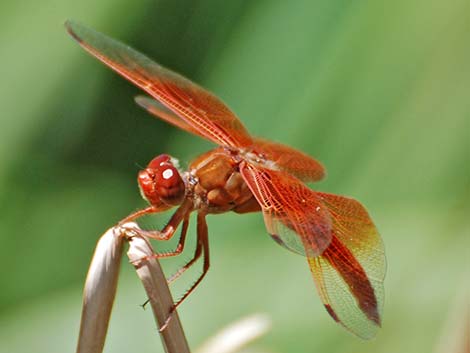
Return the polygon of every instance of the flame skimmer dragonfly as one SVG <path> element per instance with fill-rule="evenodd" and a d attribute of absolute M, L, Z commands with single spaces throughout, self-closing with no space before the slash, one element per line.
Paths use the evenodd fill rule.
<path fill-rule="evenodd" d="M 373 337 L 380 326 L 384 294 L 385 258 L 383 244 L 375 226 L 364 207 L 355 199 L 311 190 L 303 183 L 319 181 L 326 173 L 321 164 L 307 155 L 291 147 L 251 136 L 236 115 L 217 97 L 191 81 L 163 67 L 129 47 L 102 34 L 76 23 L 68 21 L 66 27 L 71 36 L 88 52 L 150 95 L 137 97 L 136 102 L 150 113 L 177 127 L 213 142 L 219 146 L 195 159 L 184 172 L 179 170 L 175 159 L 165 154 L 156 157 L 138 175 L 138 182 L 142 194 L 150 206 L 134 213 L 124 219 L 121 224 L 149 214 L 178 207 L 162 231 L 142 231 L 143 235 L 160 240 L 170 239 L 181 224 L 181 235 L 177 248 L 172 252 L 155 256 L 171 256 L 179 254 L 183 250 L 190 215 L 194 210 L 197 214 L 197 242 L 194 258 L 181 268 L 169 281 L 174 280 L 201 257 L 203 258 L 203 274 L 175 305 L 175 307 L 199 284 L 209 268 L 209 251 L 206 215 L 233 211 L 237 213 L 262 212 L 267 230 L 275 241 L 286 248 L 306 257 L 321 299 L 327 311 L 333 319 L 358 336 L 367 339 Z"/>

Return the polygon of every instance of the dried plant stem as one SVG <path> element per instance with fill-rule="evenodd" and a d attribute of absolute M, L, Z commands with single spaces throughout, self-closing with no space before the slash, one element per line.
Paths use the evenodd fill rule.
<path fill-rule="evenodd" d="M 117 286 L 119 271 L 123 250 L 123 237 L 112 228 L 102 236 L 97 244 L 89 269 L 85 283 L 83 295 L 82 318 L 81 316 L 80 330 L 76 352 L 79 353 L 101 353 L 104 346 L 108 325 Z"/>
<path fill-rule="evenodd" d="M 149 302 L 153 311 L 158 328 L 160 333 L 164 348 L 166 353 L 189 353 L 190 351 L 180 320 L 176 311 L 171 315 L 169 322 L 168 320 L 173 307 L 173 300 L 165 277 L 158 261 L 152 256 L 154 252 L 150 244 L 146 238 L 139 236 L 138 229 L 134 226 L 135 231 L 126 227 L 124 231 L 128 234 L 129 249 L 127 253 L 130 260 L 136 268 L 136 272 L 143 284 L 148 296 Z M 161 329 L 165 326 L 164 330 Z"/>
<path fill-rule="evenodd" d="M 170 293 L 167 282 L 158 261 L 153 257 L 154 251 L 146 238 L 139 236 L 138 224 L 128 223 L 120 227 L 111 228 L 101 237 L 96 247 L 88 273 L 84 289 L 82 315 L 76 353 L 102 353 L 106 336 L 117 285 L 124 240 L 127 240 L 129 244 L 128 257 L 134 265 L 147 293 L 161 337 L 165 352 L 170 353 L 190 353 L 189 348 L 176 310 L 171 316 L 171 320 L 167 321 L 173 306 L 173 300 Z M 165 330 L 160 329 L 167 323 Z"/>

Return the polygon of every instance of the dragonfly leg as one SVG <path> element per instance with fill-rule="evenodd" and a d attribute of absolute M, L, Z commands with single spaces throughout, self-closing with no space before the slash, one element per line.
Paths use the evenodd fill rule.
<path fill-rule="evenodd" d="M 201 256 L 203 247 L 201 242 L 198 239 L 196 246 L 196 247 L 193 258 L 184 265 L 177 270 L 174 274 L 167 278 L 168 283 L 171 283 L 181 276 L 184 272 L 192 266 L 200 257 Z"/>
<path fill-rule="evenodd" d="M 201 213 L 198 213 L 197 222 L 197 244 L 195 253 L 194 258 L 185 265 L 172 276 L 167 280 L 170 282 L 176 279 L 192 265 L 193 265 L 200 256 L 203 255 L 203 271 L 197 279 L 191 286 L 183 295 L 181 298 L 179 298 L 172 308 L 169 315 L 167 320 L 160 330 L 162 331 L 166 328 L 178 306 L 190 295 L 202 280 L 208 271 L 210 265 L 209 254 L 208 233 L 207 222 L 206 224 L 205 214 Z"/>
<path fill-rule="evenodd" d="M 189 200 L 185 200 L 182 205 L 178 207 L 178 208 L 172 216 L 169 221 L 161 231 L 157 231 L 153 230 L 152 231 L 139 229 L 138 231 L 135 229 L 130 229 L 130 231 L 138 232 L 138 234 L 146 237 L 158 240 L 169 240 L 174 234 L 176 230 L 182 221 L 187 218 L 192 210 L 192 202 Z M 119 223 L 119 227 L 128 222 L 133 221 L 143 216 L 155 213 L 162 211 L 161 210 L 152 206 L 143 209 L 138 211 L 130 215 L 120 222 Z"/>
<path fill-rule="evenodd" d="M 208 231 L 205 214 L 201 213 L 198 213 L 197 220 L 197 236 L 198 246 L 202 248 L 203 262 L 203 270 L 199 277 L 175 304 L 173 311 L 188 297 L 202 280 L 208 271 L 210 265 L 209 256 Z M 195 262 L 190 261 L 191 265 L 190 266 Z M 196 248 L 196 254 L 198 251 Z"/>
<path fill-rule="evenodd" d="M 186 217 L 183 221 L 179 240 L 177 245 L 175 249 L 171 251 L 156 253 L 155 256 L 157 258 L 163 258 L 175 256 L 179 255 L 183 250 L 184 249 L 187 232 L 188 227 L 189 223 L 189 217 Z"/>

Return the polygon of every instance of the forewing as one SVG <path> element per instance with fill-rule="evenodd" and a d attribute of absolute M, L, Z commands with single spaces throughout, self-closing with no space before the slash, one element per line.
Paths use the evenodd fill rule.
<path fill-rule="evenodd" d="M 263 154 L 267 159 L 273 162 L 281 169 L 293 175 L 304 182 L 314 182 L 323 179 L 326 174 L 325 170 L 321 163 L 304 153 L 296 149 L 282 144 L 263 139 L 257 138 L 255 140 L 255 145 L 256 152 Z"/>
<path fill-rule="evenodd" d="M 196 130 L 202 136 L 220 145 L 234 147 L 244 147 L 252 144 L 252 139 L 240 121 L 221 100 L 211 93 L 180 75 L 173 72 L 161 66 L 142 54 L 127 46 L 100 33 L 69 21 L 65 24 L 68 31 L 79 44 L 91 54 L 124 77 L 141 88 L 163 104 Z"/>
<path fill-rule="evenodd" d="M 307 258 L 321 298 L 327 310 L 335 320 L 360 337 L 367 339 L 372 338 L 381 324 L 382 310 L 384 298 L 383 282 L 386 268 L 384 249 L 381 239 L 365 208 L 358 202 L 349 198 L 323 193 L 317 193 L 322 202 L 329 211 L 332 219 L 332 231 L 333 237 L 330 245 L 321 256 Z"/>
<path fill-rule="evenodd" d="M 244 162 L 240 166 L 240 171 L 246 183 L 262 208 L 265 222 L 268 231 L 277 242 L 295 252 L 311 257 L 320 255 L 328 246 L 331 240 L 331 220 L 329 214 L 316 194 L 296 178 L 282 171 L 278 171 Z"/>

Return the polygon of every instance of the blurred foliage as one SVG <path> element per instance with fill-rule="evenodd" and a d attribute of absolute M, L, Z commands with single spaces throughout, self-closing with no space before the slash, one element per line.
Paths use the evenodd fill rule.
<path fill-rule="evenodd" d="M 147 116 L 131 100 L 140 91 L 84 53 L 66 34 L 62 22 L 71 17 L 127 43 L 214 91 L 232 107 L 253 134 L 294 145 L 321 160 L 330 172 L 327 179 L 314 188 L 355 197 L 367 205 L 385 241 L 388 261 L 384 326 L 376 340 L 362 343 L 336 326 L 321 306 L 304 259 L 282 250 L 267 237 L 260 214 L 243 216 L 228 214 L 209 218 L 213 267 L 204 282 L 181 308 L 181 314 L 191 345 L 195 346 L 221 327 L 243 315 L 259 311 L 268 313 L 274 320 L 274 330 L 256 345 L 271 352 L 429 352 L 434 349 L 446 315 L 458 293 L 468 289 L 470 246 L 469 200 L 470 196 L 470 43 L 470 6 L 467 0 L 440 1 L 400 0 L 394 2 L 326 0 L 265 1 L 161 0 L 79 2 L 50 0 L 1 3 L 0 8 L 1 77 L 0 86 L 2 121 L 0 132 L 0 238 L 3 250 L 0 271 L 0 352 L 61 352 L 74 350 L 81 304 L 80 292 L 92 251 L 100 234 L 134 209 L 143 206 L 135 181 L 136 171 L 156 154 L 167 152 L 179 158 L 185 164 L 212 145 Z M 125 262 L 106 352 L 155 351 L 160 345 L 150 313 L 137 307 L 146 298 L 131 268 Z M 165 215 L 152 223 L 155 227 L 165 222 Z M 181 258 L 169 263 L 170 267 L 184 262 Z"/>

